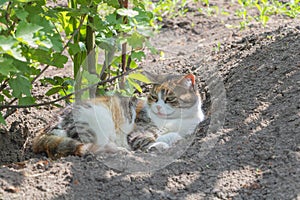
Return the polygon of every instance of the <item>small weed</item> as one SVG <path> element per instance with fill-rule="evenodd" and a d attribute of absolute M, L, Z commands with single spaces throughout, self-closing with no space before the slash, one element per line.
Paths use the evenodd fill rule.
<path fill-rule="evenodd" d="M 210 17 L 215 15 L 219 15 L 219 14 L 227 16 L 233 14 L 239 18 L 240 18 L 239 26 L 233 25 L 226 25 L 227 27 L 234 28 L 244 29 L 248 27 L 252 21 L 256 21 L 260 23 L 265 27 L 270 19 L 273 15 L 283 15 L 287 16 L 291 18 L 295 18 L 299 16 L 300 12 L 300 0 L 291 0 L 288 2 L 282 2 L 278 0 L 231 0 L 232 4 L 238 4 L 239 8 L 232 12 L 226 11 L 224 9 L 217 6 L 212 6 L 209 0 L 194 0 L 194 2 L 201 2 L 203 6 L 198 8 L 198 12 L 202 13 Z"/>
<path fill-rule="evenodd" d="M 209 0 L 195 0 L 195 2 L 201 2 L 203 5 L 203 7 L 198 8 L 198 12 L 202 13 L 208 16 L 212 16 L 217 15 L 220 13 L 220 10 L 218 6 L 214 6 L 209 3 Z"/>
<path fill-rule="evenodd" d="M 221 44 L 222 43 L 218 42 L 214 45 L 213 50 L 216 54 L 217 53 L 220 52 L 221 48 Z"/>
<path fill-rule="evenodd" d="M 247 27 L 251 21 L 255 20 L 259 22 L 265 27 L 267 23 L 272 15 L 285 15 L 292 18 L 296 18 L 299 15 L 300 11 L 300 1 L 298 0 L 292 0 L 288 3 L 283 3 L 279 1 L 275 0 L 267 1 L 269 0 L 238 0 L 238 4 L 242 7 L 234 13 L 243 20 L 240 23 L 240 29 L 243 29 Z M 247 12 L 251 9 L 255 9 L 257 11 L 258 15 L 251 15 Z"/>
<path fill-rule="evenodd" d="M 157 19 L 157 20 L 162 21 L 164 17 L 169 18 L 173 18 L 179 16 L 185 16 L 185 15 L 188 10 L 186 7 L 187 1 L 188 0 L 161 0 L 157 2 L 154 2 L 150 0 L 144 0 L 144 4 L 153 12 Z"/>
<path fill-rule="evenodd" d="M 200 6 L 197 8 L 198 12 L 208 16 L 209 17 L 215 16 L 222 15 L 228 16 L 232 14 L 240 18 L 239 26 L 233 25 L 226 25 L 227 27 L 243 29 L 247 28 L 251 23 L 251 22 L 256 21 L 262 24 L 262 26 L 266 26 L 270 18 L 274 15 L 284 15 L 289 17 L 294 18 L 298 17 L 300 12 L 300 0 L 291 0 L 288 2 L 284 2 L 277 0 L 231 0 L 232 4 L 238 4 L 239 8 L 232 12 L 228 11 L 221 7 L 214 5 L 208 0 L 192 0 L 196 3 L 198 2 Z M 185 0 L 159 0 L 158 2 L 154 2 L 150 0 L 143 0 L 144 4 L 155 14 L 156 20 L 161 21 L 165 18 L 173 18 L 179 16 L 185 16 L 188 10 L 187 5 L 189 1 Z"/>

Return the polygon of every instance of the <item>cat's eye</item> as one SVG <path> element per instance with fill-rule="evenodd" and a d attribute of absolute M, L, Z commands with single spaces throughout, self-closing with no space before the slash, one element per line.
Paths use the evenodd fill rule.
<path fill-rule="evenodd" d="M 148 98 L 151 100 L 155 101 L 159 100 L 158 99 L 157 95 L 153 94 L 149 94 Z"/>
<path fill-rule="evenodd" d="M 165 100 L 166 103 L 173 103 L 177 102 L 177 98 L 175 97 L 167 97 Z"/>

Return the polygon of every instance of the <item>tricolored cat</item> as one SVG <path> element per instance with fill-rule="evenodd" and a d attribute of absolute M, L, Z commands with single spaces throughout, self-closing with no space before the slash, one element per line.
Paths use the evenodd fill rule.
<path fill-rule="evenodd" d="M 64 109 L 58 122 L 44 129 L 34 140 L 33 145 L 33 149 L 35 153 L 46 152 L 50 158 L 58 158 L 63 156 L 74 155 L 81 156 L 89 152 L 95 153 L 102 152 L 115 152 L 119 150 L 137 150 L 148 151 L 152 149 L 164 150 L 169 148 L 188 135 L 192 134 L 199 123 L 204 120 L 204 115 L 202 109 L 202 102 L 198 91 L 196 87 L 194 74 L 182 75 L 154 75 L 149 73 L 145 73 L 152 83 L 152 88 L 146 100 L 139 100 L 131 98 L 116 96 L 103 96 L 70 106 Z"/>

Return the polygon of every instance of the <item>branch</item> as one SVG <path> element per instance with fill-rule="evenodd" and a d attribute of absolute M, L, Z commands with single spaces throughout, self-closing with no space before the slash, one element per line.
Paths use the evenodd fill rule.
<path fill-rule="evenodd" d="M 124 42 L 122 45 L 121 54 L 122 52 L 121 61 L 121 68 L 123 72 L 126 72 L 127 66 L 126 67 L 127 62 L 126 64 L 127 47 L 127 42 Z M 127 9 L 128 7 L 128 0 L 119 0 L 119 2 L 122 8 L 123 7 Z M 120 84 L 120 88 L 123 89 L 124 89 L 125 85 L 125 79 L 122 79 Z M 127 24 L 128 22 L 128 20 L 126 16 L 124 16 L 123 19 L 123 24 Z M 124 35 L 126 35 L 126 33 L 121 34 Z"/>
<path fill-rule="evenodd" d="M 79 90 L 71 93 L 65 96 L 64 96 L 52 101 L 44 102 L 36 104 L 28 105 L 0 105 L 0 109 L 5 109 L 10 108 L 14 109 L 21 108 L 26 108 L 37 107 L 41 106 L 50 105 L 65 99 L 67 99 L 73 95 L 79 93 L 83 92 L 92 88 L 96 86 L 102 85 L 108 82 L 111 82 L 119 78 L 127 75 L 135 71 L 140 68 L 136 68 L 136 69 L 131 70 L 124 72 L 126 73 L 121 74 L 109 79 L 101 81 L 95 84 L 90 85 L 90 86 Z M 11 112 L 10 114 L 12 114 Z"/>
<path fill-rule="evenodd" d="M 12 3 L 10 0 L 7 5 L 5 16 L 5 17 L 7 24 L 6 25 L 8 30 L 9 30 L 13 27 L 9 25 L 11 24 L 9 23 L 10 19 L 10 10 L 9 12 L 10 8 L 10 7 Z"/>
<path fill-rule="evenodd" d="M 5 79 L 1 85 L 0 87 L 0 91 L 1 93 L 3 89 L 4 90 L 7 86 L 8 79 Z"/>

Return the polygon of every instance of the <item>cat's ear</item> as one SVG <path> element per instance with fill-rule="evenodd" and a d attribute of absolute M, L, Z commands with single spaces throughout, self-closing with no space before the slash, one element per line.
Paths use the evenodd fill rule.
<path fill-rule="evenodd" d="M 189 75 L 185 75 L 179 82 L 179 83 L 188 89 L 194 89 L 195 85 L 195 76 L 192 74 L 187 74 Z"/>
<path fill-rule="evenodd" d="M 160 80 L 159 76 L 147 71 L 143 71 L 142 74 L 148 78 L 152 84 L 157 84 L 161 81 Z"/>

